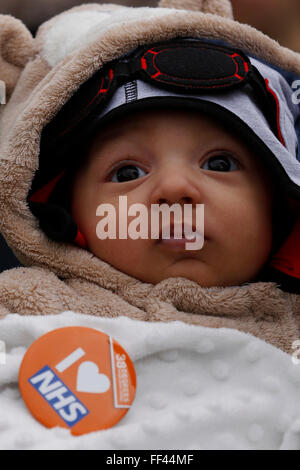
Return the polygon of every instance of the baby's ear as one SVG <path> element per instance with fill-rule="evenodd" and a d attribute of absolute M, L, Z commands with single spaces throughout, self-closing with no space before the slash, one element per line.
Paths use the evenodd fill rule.
<path fill-rule="evenodd" d="M 220 16 L 229 18 L 233 19 L 233 12 L 231 2 L 230 0 L 160 0 L 158 7 L 181 9 L 195 11 L 200 11 L 204 13 L 208 13 L 215 14 Z"/>
<path fill-rule="evenodd" d="M 16 85 L 20 75 L 28 60 L 34 56 L 34 41 L 30 32 L 21 21 L 9 15 L 0 15 L 0 80 L 5 83 L 6 93 L 6 100 L 7 102 Z M 2 90 L 4 85 L 0 83 Z"/>

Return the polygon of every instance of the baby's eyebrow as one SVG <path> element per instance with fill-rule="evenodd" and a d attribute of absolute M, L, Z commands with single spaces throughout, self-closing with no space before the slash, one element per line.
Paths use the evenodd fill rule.
<path fill-rule="evenodd" d="M 89 155 L 94 155 L 96 159 L 95 161 L 104 158 L 107 160 L 115 153 L 111 154 L 111 150 L 117 151 L 117 149 L 123 148 L 125 144 L 127 149 L 129 145 L 131 149 L 138 143 L 128 137 L 127 129 L 121 128 L 113 128 L 103 132 L 102 134 L 101 130 L 94 138 L 90 146 Z"/>
<path fill-rule="evenodd" d="M 124 128 L 124 123 L 118 126 L 115 126 L 109 127 L 109 123 L 102 131 L 100 128 L 100 135 L 103 134 L 103 139 L 105 140 L 122 137 L 128 133 L 132 130 L 136 130 L 141 128 L 141 126 L 139 126 L 137 122 L 128 123 L 130 122 L 126 123 L 126 128 Z"/>
<path fill-rule="evenodd" d="M 122 121 L 119 125 L 115 124 L 111 126 L 107 122 L 103 129 L 99 129 L 99 135 L 103 134 L 103 140 L 108 140 L 112 139 L 119 138 L 127 134 L 130 134 L 131 131 L 142 131 L 142 134 L 147 133 L 147 129 L 145 125 L 139 121 L 131 120 L 127 122 Z"/>
<path fill-rule="evenodd" d="M 108 128 L 103 131 L 101 128 L 97 136 L 97 133 L 96 136 L 97 141 L 99 138 L 100 142 L 101 142 L 118 138 L 124 134 L 124 130 L 121 128 Z"/>

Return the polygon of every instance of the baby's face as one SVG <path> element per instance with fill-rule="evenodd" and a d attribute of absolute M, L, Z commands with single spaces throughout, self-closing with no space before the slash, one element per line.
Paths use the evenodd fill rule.
<path fill-rule="evenodd" d="M 88 248 L 92 253 L 121 271 L 143 281 L 155 284 L 169 277 L 184 277 L 194 281 L 203 287 L 236 285 L 253 280 L 266 262 L 272 246 L 272 221 L 273 185 L 260 160 L 249 148 L 214 121 L 200 113 L 177 110 L 153 110 L 133 113 L 102 129 L 92 141 L 85 167 L 74 178 L 72 196 L 72 215 L 87 242 Z M 101 219 L 95 212 L 100 204 L 108 203 L 114 206 L 116 213 L 116 232 L 118 237 L 119 205 L 119 196 L 127 196 L 127 206 L 137 203 L 143 204 L 151 214 L 151 204 L 190 204 L 193 208 L 193 221 L 195 225 L 195 209 L 197 204 L 204 204 L 204 246 L 199 250 L 186 250 L 184 246 L 176 247 L 171 243 L 164 243 L 156 239 L 99 239 L 95 229 Z M 128 216 L 128 223 L 138 216 Z"/>

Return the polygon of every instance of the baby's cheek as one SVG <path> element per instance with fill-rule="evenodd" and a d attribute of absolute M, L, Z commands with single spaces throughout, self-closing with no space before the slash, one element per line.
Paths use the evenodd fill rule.
<path fill-rule="evenodd" d="M 227 202 L 220 216 L 218 226 L 219 234 L 228 246 L 234 246 L 236 250 L 248 250 L 253 246 L 260 244 L 262 248 L 271 242 L 272 234 L 272 214 L 271 205 L 265 201 L 248 198 L 243 198 L 237 194 L 236 197 Z"/>

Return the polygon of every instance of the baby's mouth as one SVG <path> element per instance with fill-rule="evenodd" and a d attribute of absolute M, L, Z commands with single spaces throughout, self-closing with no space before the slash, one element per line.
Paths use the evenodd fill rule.
<path fill-rule="evenodd" d="M 182 251 L 183 250 L 192 251 L 191 245 L 198 240 L 203 240 L 204 235 L 191 226 L 185 226 L 185 232 L 183 226 L 178 227 L 178 234 L 182 233 L 181 234 L 181 238 L 175 237 L 175 229 L 174 224 L 170 224 L 170 237 L 168 237 L 168 232 L 165 228 L 165 232 L 161 229 L 159 237 L 157 241 L 158 244 L 166 248 L 173 250 L 178 250 Z M 191 247 L 187 250 L 187 244 Z M 200 249 L 194 248 L 198 251 Z M 182 229 L 180 232 L 180 227 Z"/>

